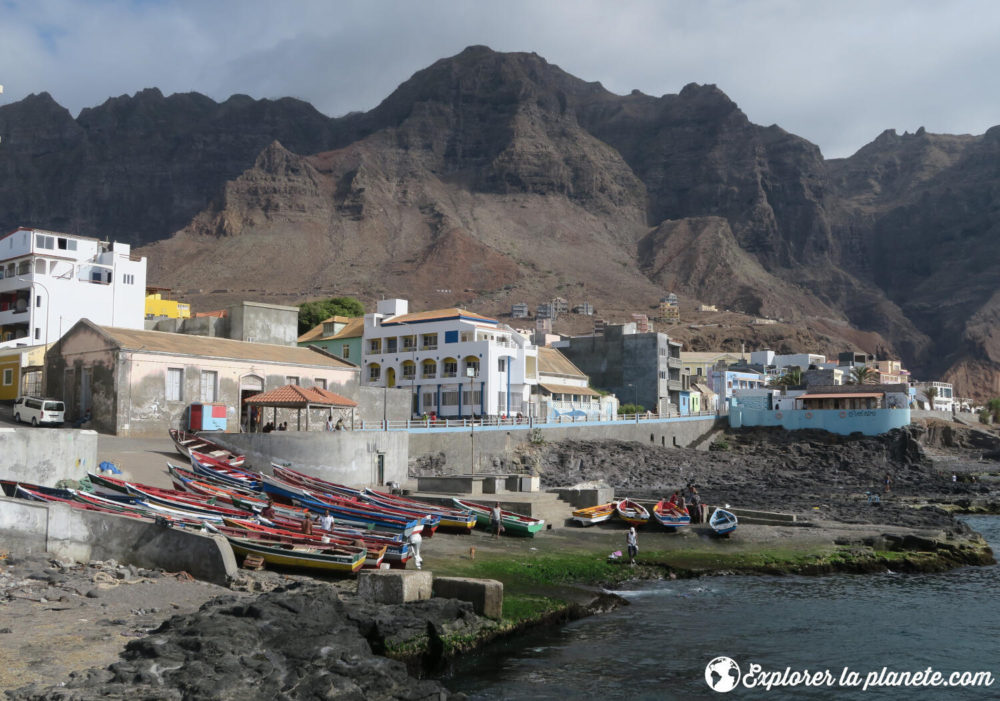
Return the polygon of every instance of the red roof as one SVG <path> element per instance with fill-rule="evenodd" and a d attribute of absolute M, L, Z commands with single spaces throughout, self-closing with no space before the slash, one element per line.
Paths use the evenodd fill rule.
<path fill-rule="evenodd" d="M 350 399 L 316 386 L 305 388 L 295 385 L 287 385 L 282 387 L 246 398 L 246 403 L 264 406 L 291 407 L 304 408 L 309 405 L 316 405 L 346 407 L 357 407 L 358 403 Z"/>

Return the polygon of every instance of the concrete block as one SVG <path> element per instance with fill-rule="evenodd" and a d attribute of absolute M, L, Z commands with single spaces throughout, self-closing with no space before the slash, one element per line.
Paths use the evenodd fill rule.
<path fill-rule="evenodd" d="M 560 499 L 569 503 L 575 508 L 586 508 L 611 502 L 615 500 L 614 489 L 610 487 L 604 488 L 590 488 L 584 489 L 564 488 L 550 489 L 548 491 L 558 494 Z"/>
<path fill-rule="evenodd" d="M 524 492 L 536 492 L 540 491 L 540 476 L 521 476 L 519 479 L 519 491 Z"/>
<path fill-rule="evenodd" d="M 381 604 L 396 604 L 429 599 L 432 593 L 432 575 L 431 571 L 406 570 L 364 570 L 359 573 L 358 588 L 358 596 Z"/>
<path fill-rule="evenodd" d="M 499 580 L 452 577 L 438 577 L 433 580 L 433 593 L 435 597 L 446 598 L 452 598 L 472 603 L 476 613 L 494 619 L 500 619 L 502 615 L 503 593 L 503 584 Z"/>

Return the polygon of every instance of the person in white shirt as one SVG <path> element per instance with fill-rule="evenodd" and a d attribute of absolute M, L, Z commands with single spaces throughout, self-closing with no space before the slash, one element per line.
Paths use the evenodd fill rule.
<path fill-rule="evenodd" d="M 422 538 L 420 534 L 414 531 L 409 537 L 409 543 L 411 548 L 416 569 L 420 570 L 422 566 L 422 558 L 420 554 L 420 549 Z"/>
<path fill-rule="evenodd" d="M 334 525 L 334 519 L 328 510 L 324 514 L 319 521 L 319 525 L 321 529 L 328 531 L 332 529 Z"/>

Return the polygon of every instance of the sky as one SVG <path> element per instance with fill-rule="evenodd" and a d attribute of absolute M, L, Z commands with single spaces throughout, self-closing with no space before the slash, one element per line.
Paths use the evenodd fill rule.
<path fill-rule="evenodd" d="M 196 91 L 220 101 L 238 92 L 257 98 L 298 97 L 331 117 L 371 109 L 415 72 L 470 45 L 483 44 L 495 50 L 534 52 L 584 81 L 599 81 L 610 91 L 623 95 L 635 89 L 653 96 L 676 93 L 689 82 L 717 84 L 758 125 L 776 124 L 818 145 L 826 158 L 846 157 L 887 130 L 980 134 L 1000 121 L 1000 2 L 989 0 L 491 0 L 0 0 L 0 106 L 45 91 L 73 114 L 117 96 L 156 86 L 165 94 Z"/>

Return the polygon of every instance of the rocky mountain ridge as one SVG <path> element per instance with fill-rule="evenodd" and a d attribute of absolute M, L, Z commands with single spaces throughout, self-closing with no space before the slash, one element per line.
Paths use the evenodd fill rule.
<path fill-rule="evenodd" d="M 787 333 L 825 353 L 849 346 L 898 354 L 919 378 L 953 378 L 960 394 L 984 397 L 1000 393 L 1000 358 L 997 221 L 1000 211 L 1000 126 L 979 137 L 886 132 L 848 159 L 825 160 L 816 146 L 775 126 L 757 126 L 716 86 L 690 84 L 674 96 L 618 95 L 563 72 L 535 54 L 505 54 L 472 47 L 416 73 L 373 110 L 332 120 L 296 100 L 258 101 L 238 95 L 220 104 L 196 94 L 165 96 L 154 90 L 112 99 L 73 118 L 44 93 L 0 108 L 0 216 L 9 229 L 21 224 L 148 244 L 151 282 L 171 287 L 195 304 L 218 304 L 237 297 L 289 302 L 329 294 L 354 294 L 369 301 L 382 295 L 409 296 L 415 308 L 464 304 L 498 315 L 516 301 L 536 302 L 556 295 L 593 304 L 612 321 L 652 307 L 664 292 L 789 322 Z M 727 342 L 761 341 L 761 333 L 736 330 Z M 779 345 L 782 329 L 762 341 Z"/>

